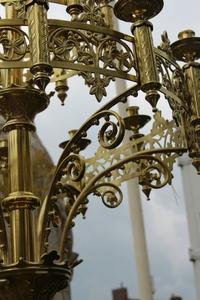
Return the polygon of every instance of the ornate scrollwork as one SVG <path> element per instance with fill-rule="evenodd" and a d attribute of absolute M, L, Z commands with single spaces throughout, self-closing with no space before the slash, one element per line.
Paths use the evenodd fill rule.
<path fill-rule="evenodd" d="M 172 108 L 173 116 L 177 124 L 181 125 L 181 120 L 180 116 L 182 115 L 184 110 L 187 110 L 187 103 L 188 93 L 186 89 L 185 79 L 182 71 L 173 58 L 169 53 L 170 49 L 163 51 L 155 49 L 156 54 L 157 66 L 160 76 L 160 81 L 162 85 L 162 89 L 166 99 L 167 99 L 170 106 Z M 163 88 L 166 88 L 165 92 Z"/>
<path fill-rule="evenodd" d="M 160 46 L 158 46 L 158 49 L 161 49 L 163 51 L 173 59 L 172 52 L 170 45 L 171 43 L 169 39 L 168 34 L 165 30 L 161 36 L 161 38 L 162 42 Z"/>
<path fill-rule="evenodd" d="M 183 127 L 185 120 L 185 114 L 190 114 L 190 107 L 189 94 L 186 83 L 184 75 L 180 67 L 176 63 L 171 50 L 170 41 L 166 32 L 164 32 L 162 36 L 162 44 L 158 47 L 160 50 L 156 49 L 157 64 L 160 75 L 162 86 L 167 90 L 161 89 L 164 94 L 166 99 L 167 99 L 169 104 L 172 109 L 172 113 L 177 125 Z M 192 133 L 193 137 L 195 135 Z"/>
<path fill-rule="evenodd" d="M 72 226 L 74 217 L 76 216 L 80 206 L 90 194 L 95 192 L 95 195 L 103 197 L 103 201 L 105 205 L 109 207 L 113 207 L 118 206 L 121 202 L 122 198 L 122 194 L 120 190 L 113 181 L 112 177 L 112 173 L 119 169 L 123 172 L 130 163 L 135 163 L 135 173 L 137 177 L 138 175 L 137 168 L 143 164 L 144 169 L 140 174 L 148 176 L 144 181 L 140 183 L 150 188 L 154 187 L 157 188 L 161 187 L 165 185 L 170 181 L 171 177 L 171 173 L 167 166 L 158 158 L 149 153 L 139 152 L 141 153 L 136 153 L 122 160 L 118 161 L 109 167 L 100 172 L 94 176 L 90 177 L 85 183 L 84 187 L 76 199 L 71 208 L 67 217 L 63 230 L 60 249 L 61 260 L 63 259 L 64 251 L 64 246 L 67 233 L 71 226 Z M 118 192 L 120 198 L 116 198 L 116 192 Z M 100 193 L 99 188 L 103 188 Z M 134 176 L 132 173 L 132 179 Z"/>
<path fill-rule="evenodd" d="M 93 64 L 94 62 L 94 55 L 92 47 L 89 42 L 86 36 L 82 33 L 78 31 L 61 28 L 54 30 L 50 33 L 50 47 L 53 52 L 55 56 L 55 58 L 57 58 L 64 61 L 65 60 L 70 61 L 68 62 L 78 63 L 78 62 L 86 64 Z"/>
<path fill-rule="evenodd" d="M 180 67 L 174 62 L 176 61 L 168 60 L 162 56 L 157 53 L 155 54 L 157 54 L 156 59 L 157 57 L 157 64 L 158 70 L 160 74 L 161 80 L 162 85 L 169 90 L 173 92 L 178 96 L 182 92 L 179 90 L 180 84 L 178 81 L 178 80 L 182 81 L 183 80 L 183 76 Z M 176 83 L 176 86 L 174 85 L 174 79 Z"/>
<path fill-rule="evenodd" d="M 84 72 L 80 72 L 80 75 L 84 78 L 86 86 L 90 87 L 90 93 L 91 95 L 95 95 L 96 99 L 100 102 L 103 97 L 107 95 L 106 88 L 109 84 L 111 80 L 114 80 L 114 78 L 110 76 L 108 76 L 92 73 Z"/>
<path fill-rule="evenodd" d="M 49 193 L 45 205 L 45 212 L 40 223 L 47 224 L 47 220 L 45 216 L 48 212 L 53 200 L 52 196 L 59 195 L 61 200 L 64 197 L 66 204 L 66 209 L 68 217 L 62 234 L 60 251 L 62 260 L 64 256 L 64 247 L 68 230 L 74 225 L 73 220 L 76 215 L 81 213 L 85 217 L 89 195 L 94 194 L 101 197 L 105 205 L 111 207 L 118 206 L 122 200 L 119 186 L 124 182 L 134 177 L 138 177 L 143 190 L 148 197 L 152 188 L 160 188 L 168 183 L 170 184 L 172 178 L 171 173 L 174 162 L 178 155 L 185 151 L 185 147 L 183 133 L 180 129 L 176 127 L 174 121 L 169 122 L 162 117 L 160 112 L 155 113 L 154 118 L 154 122 L 150 134 L 131 141 L 127 144 L 117 148 L 124 136 L 124 121 L 115 112 L 107 110 L 100 110 L 89 119 L 75 134 L 67 144 L 59 161 Z M 93 158 L 85 160 L 86 166 L 84 173 L 84 181 L 82 175 L 77 177 L 77 171 L 79 175 L 81 157 L 72 153 L 78 140 L 82 137 L 86 137 L 89 129 L 95 125 L 101 126 L 98 136 L 99 142 L 101 146 Z M 38 236 L 42 244 L 43 229 L 41 229 Z M 124 98 L 120 95 L 119 102 Z M 114 100 L 111 105 L 117 104 Z M 136 93 L 138 88 L 133 89 Z M 133 93 L 132 89 L 128 95 Z M 72 172 L 76 175 L 71 176 Z M 106 122 L 102 123 L 103 119 Z M 69 192 L 72 188 L 72 193 Z"/>
<path fill-rule="evenodd" d="M 98 134 L 100 144 L 103 148 L 107 149 L 111 149 L 117 146 L 121 141 L 124 134 L 124 127 L 123 120 L 116 114 L 111 114 L 111 115 L 108 113 L 105 117 L 106 122 L 104 123 L 99 132 L 99 136 Z M 110 116 L 113 116 L 115 117 L 118 122 L 116 123 L 110 120 Z"/>
<path fill-rule="evenodd" d="M 99 45 L 98 52 L 99 60 L 103 62 L 103 68 L 107 68 L 114 69 L 118 71 L 129 72 L 135 64 L 135 61 L 133 53 L 130 49 L 127 44 L 126 44 L 122 41 L 118 41 L 113 39 L 107 38 Z"/>
<path fill-rule="evenodd" d="M 7 2 L 9 6 L 13 6 L 16 12 L 17 18 L 25 18 L 26 14 L 25 2 L 20 0 L 18 1 L 14 1 L 10 0 L 12 1 Z"/>
<path fill-rule="evenodd" d="M 104 17 L 101 11 L 99 4 L 92 0 L 84 0 L 82 5 L 83 12 L 79 15 L 78 20 L 79 21 L 93 25 L 104 26 L 106 26 L 104 19 Z"/>
<path fill-rule="evenodd" d="M 23 59 L 26 54 L 28 50 L 28 37 L 26 33 L 20 29 L 15 27 L 9 26 L 1 26 L 0 29 L 0 44 L 2 47 L 2 49 L 0 53 L 0 59 L 4 61 L 17 61 Z"/>
<path fill-rule="evenodd" d="M 100 196 L 102 200 L 103 204 L 109 208 L 114 208 L 118 207 L 121 203 L 123 199 L 123 195 L 120 189 L 120 188 L 113 184 L 106 182 L 108 183 L 104 183 L 96 185 L 94 189 L 95 190 L 94 193 L 96 196 Z"/>
<path fill-rule="evenodd" d="M 54 55 L 54 60 L 59 60 L 68 63 L 78 64 L 80 67 L 78 74 L 85 79 L 85 84 L 90 87 L 90 94 L 95 95 L 99 102 L 103 96 L 106 96 L 106 88 L 115 77 L 128 75 L 128 73 L 132 71 L 136 64 L 133 52 L 129 46 L 123 41 L 113 36 L 110 36 L 104 33 L 90 31 L 88 26 L 88 30 L 79 30 L 61 27 L 56 29 L 51 29 L 49 40 L 50 49 Z M 88 70 L 83 70 L 82 65 L 91 68 Z"/>
<path fill-rule="evenodd" d="M 60 163 L 72 152 L 74 147 L 76 143 L 80 137 L 86 137 L 88 131 L 92 126 L 96 125 L 96 126 L 100 125 L 100 120 L 105 120 L 105 124 L 104 122 L 102 126 L 98 135 L 99 137 L 99 141 L 103 148 L 110 149 L 118 146 L 121 142 L 124 136 L 125 130 L 123 119 L 115 112 L 111 110 L 100 110 L 89 118 L 76 133 L 66 146 L 59 160 L 59 164 Z M 111 125 L 114 131 L 112 135 L 110 130 L 107 131 L 108 127 L 108 125 L 110 126 Z M 114 121 L 110 121 L 112 116 L 113 120 Z M 103 140 L 101 137 L 103 137 L 104 136 Z"/>
<path fill-rule="evenodd" d="M 59 163 L 55 173 L 53 182 L 55 183 L 61 180 L 63 175 L 67 176 L 68 180 L 73 181 L 80 181 L 84 175 L 85 169 L 85 163 L 83 159 L 78 155 L 74 154 L 69 154 L 73 151 L 76 141 L 81 137 L 87 137 L 87 130 L 91 127 L 95 125 L 100 125 L 100 120 L 104 118 L 106 120 L 101 127 L 98 135 L 98 139 L 101 146 L 105 149 L 111 149 L 117 147 L 121 142 L 123 138 L 125 131 L 124 123 L 122 118 L 115 112 L 111 111 L 100 111 L 89 119 L 67 144 L 59 161 Z M 113 120 L 110 118 L 114 118 Z"/>
<path fill-rule="evenodd" d="M 174 121 L 169 121 L 162 117 L 161 111 L 157 111 L 154 115 L 154 121 L 152 125 L 152 128 L 149 135 L 148 134 L 147 139 L 143 138 L 142 138 L 144 141 L 144 145 L 145 149 L 153 149 L 157 148 L 162 149 L 169 149 L 184 148 L 185 144 L 184 133 L 181 128 L 177 127 Z"/>
<path fill-rule="evenodd" d="M 147 153 L 147 159 L 144 160 L 146 161 L 141 161 L 139 168 L 141 173 L 138 177 L 139 179 L 139 183 L 142 187 L 142 191 L 143 191 L 147 198 L 147 200 L 150 200 L 149 196 L 152 188 L 155 189 L 159 189 L 163 187 L 167 184 L 171 184 L 172 177 L 171 173 L 171 169 L 169 167 L 167 162 L 165 161 L 167 160 L 165 156 L 159 155 L 153 156 L 153 157 L 152 161 L 150 157 Z"/>
<path fill-rule="evenodd" d="M 71 154 L 63 160 L 61 164 L 58 166 L 59 172 L 57 172 L 57 181 L 60 180 L 60 177 L 65 176 L 63 175 L 67 176 L 68 180 L 75 182 L 79 181 L 83 178 L 85 171 L 85 163 L 83 159 L 78 155 L 75 154 Z"/>
<path fill-rule="evenodd" d="M 160 188 L 168 183 L 170 184 L 172 177 L 171 172 L 174 162 L 178 155 L 185 151 L 185 145 L 182 131 L 176 127 L 173 121 L 169 122 L 164 119 L 158 111 L 154 116 L 154 122 L 150 134 L 132 141 L 127 145 L 116 148 L 122 140 L 124 135 L 124 125 L 123 120 L 114 112 L 106 110 L 102 110 L 93 115 L 80 129 L 67 144 L 59 161 L 49 193 L 42 209 L 43 213 L 39 223 L 43 225 L 38 231 L 38 237 L 40 241 L 41 252 L 44 248 L 42 244 L 46 241 L 45 228 L 49 226 L 48 212 L 52 210 L 54 196 L 59 199 L 65 199 L 65 209 L 67 212 L 67 218 L 63 228 L 60 246 L 61 262 L 65 256 L 65 246 L 68 233 L 70 229 L 74 224 L 73 220 L 75 216 L 81 213 L 84 217 L 87 209 L 88 199 L 89 195 L 94 194 L 101 197 L 104 204 L 109 207 L 116 207 L 122 202 L 122 195 L 119 186 L 125 181 L 134 177 L 139 177 L 139 182 L 148 198 L 152 188 Z M 94 157 L 83 162 L 80 156 L 72 153 L 78 140 L 82 137 L 86 137 L 89 129 L 96 124 L 101 126 L 98 136 L 101 147 Z M 111 101 L 113 106 L 116 101 Z M 138 88 L 133 89 L 136 93 Z M 104 118 L 105 123 L 101 124 Z"/>
<path fill-rule="evenodd" d="M 47 197 L 43 203 L 40 214 L 39 218 L 40 220 L 38 228 L 38 237 L 40 241 L 40 249 L 44 248 L 43 244 L 45 240 L 45 228 L 47 227 L 49 220 L 48 214 L 51 210 L 52 202 L 54 198 L 54 195 L 66 193 L 69 199 L 68 204 L 69 204 L 68 209 L 70 214 L 71 206 L 76 202 L 76 198 L 80 192 L 79 189 L 76 189 L 76 184 L 80 185 L 80 190 L 84 187 L 85 181 L 81 183 L 84 174 L 85 178 L 85 161 L 78 155 L 71 152 L 78 147 L 75 147 L 76 143 L 81 137 L 87 137 L 87 132 L 92 126 L 96 125 L 102 125 L 99 134 L 99 143 L 106 149 L 111 149 L 118 146 L 121 142 L 124 136 L 125 130 L 123 119 L 119 117 L 117 113 L 113 111 L 100 111 L 95 114 L 77 131 L 73 137 L 67 144 L 59 160 L 58 165 L 55 171 L 54 177 Z M 87 209 L 85 205 L 87 201 L 85 199 L 81 202 L 79 207 L 77 213 L 81 212 L 84 215 L 86 209 Z M 70 189 L 75 189 L 77 193 L 72 192 L 73 197 L 70 198 Z M 62 185 L 62 179 L 66 184 L 67 185 Z M 106 120 L 103 124 L 99 121 Z"/>
<path fill-rule="evenodd" d="M 161 112 L 157 111 L 154 116 L 154 120 L 151 131 L 149 134 L 139 138 L 112 150 L 104 149 L 100 147 L 97 151 L 94 156 L 86 160 L 86 168 L 88 168 L 87 176 L 91 178 L 92 176 L 96 175 L 104 169 L 112 165 L 118 161 L 122 160 L 126 157 L 130 156 L 139 149 L 145 152 L 153 151 L 150 153 L 155 153 L 156 157 L 161 160 L 165 159 L 165 163 L 166 163 L 169 170 L 172 170 L 174 162 L 179 155 L 184 152 L 186 148 L 185 139 L 185 134 L 181 127 L 177 127 L 174 121 L 170 121 L 166 120 L 161 116 Z M 124 181 L 130 179 L 133 173 L 140 175 L 140 170 L 138 170 L 134 164 L 131 164 L 126 166 L 125 170 L 116 170 L 112 175 L 112 182 L 117 185 L 119 185 Z"/>

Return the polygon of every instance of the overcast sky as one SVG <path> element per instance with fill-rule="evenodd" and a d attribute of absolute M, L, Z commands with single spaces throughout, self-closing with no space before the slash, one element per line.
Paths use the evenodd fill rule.
<path fill-rule="evenodd" d="M 74 233 L 74 251 L 79 253 L 84 262 L 75 269 L 72 285 L 72 300 L 111 300 L 111 290 L 118 287 L 123 283 L 128 289 L 130 298 L 138 297 L 137 279 L 135 267 L 133 242 L 131 230 L 127 197 L 125 192 L 125 198 L 121 206 L 113 211 L 104 207 L 99 199 L 91 199 L 86 220 L 79 220 L 76 225 Z M 143 206 L 150 263 L 156 291 L 155 300 L 168 300 L 172 293 L 180 295 L 186 300 L 195 300 L 192 267 L 188 257 L 189 241 L 182 192 L 180 170 L 176 169 L 173 186 L 152 193 L 150 202 L 143 200 Z M 37 117 L 38 132 L 54 160 L 57 161 L 60 151 L 56 146 L 62 141 L 67 139 L 67 130 L 80 126 L 90 114 L 94 112 L 99 106 L 94 98 L 88 95 L 88 90 L 81 78 L 73 78 L 70 82 L 70 88 L 65 106 L 61 107 L 58 99 L 53 98 L 48 109 Z M 195 30 L 198 37 L 200 36 L 199 19 L 200 0 L 166 0 L 164 9 L 158 16 L 153 19 L 155 45 L 160 44 L 160 34 L 167 29 L 171 41 L 175 41 L 179 31 L 190 28 Z M 58 7 L 50 13 L 56 18 L 65 18 L 66 13 L 64 8 Z M 108 96 L 104 103 L 114 96 L 114 88 L 109 88 Z M 130 24 L 125 24 L 122 30 L 129 32 Z"/>

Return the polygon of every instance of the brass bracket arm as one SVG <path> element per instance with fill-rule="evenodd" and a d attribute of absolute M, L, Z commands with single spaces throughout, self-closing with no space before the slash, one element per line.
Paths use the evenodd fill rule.
<path fill-rule="evenodd" d="M 58 162 L 48 195 L 43 204 L 40 213 L 39 217 L 40 221 L 38 224 L 37 232 L 37 236 L 39 241 L 40 249 L 44 248 L 42 245 L 44 237 L 44 232 L 47 220 L 48 212 L 50 207 L 51 199 L 54 193 L 55 185 L 60 179 L 62 177 L 63 171 L 67 166 L 72 163 L 71 166 L 75 166 L 74 163 L 78 166 L 78 175 L 80 170 L 80 178 L 75 180 L 79 180 L 84 173 L 84 170 L 82 173 L 82 164 L 80 158 L 74 155 L 75 154 L 70 155 L 76 147 L 76 142 L 82 137 L 87 137 L 87 131 L 94 125 L 98 126 L 101 119 L 105 119 L 105 122 L 101 128 L 99 132 L 99 143 L 105 148 L 110 149 L 118 146 L 121 142 L 125 133 L 125 129 L 123 119 L 119 117 L 117 113 L 113 111 L 105 110 L 107 111 L 99 111 L 86 121 L 67 144 Z M 66 170 L 72 170 L 71 178 L 73 182 L 73 170 L 75 169 L 70 167 L 71 168 Z M 116 122 L 110 120 L 111 117 L 113 117 Z"/>
<path fill-rule="evenodd" d="M 110 175 L 113 171 L 124 168 L 126 164 L 128 164 L 135 161 L 138 166 L 141 161 L 146 161 L 147 164 L 143 172 L 147 172 L 149 175 L 154 169 L 159 172 L 163 174 L 163 181 L 161 182 L 159 177 L 153 175 L 153 177 L 146 177 L 145 184 L 146 185 L 152 188 L 160 188 L 167 184 L 171 179 L 171 173 L 168 168 L 166 164 L 159 159 L 153 156 L 154 151 L 150 150 L 145 152 L 136 153 L 125 159 L 114 164 L 94 177 L 89 180 L 73 204 L 68 214 L 63 230 L 61 238 L 60 249 L 60 260 L 62 261 L 64 258 L 64 247 L 67 233 L 73 224 L 72 221 L 77 214 L 79 207 L 85 200 L 89 194 L 94 193 L 95 195 L 102 196 L 103 202 L 109 207 L 116 207 L 121 203 L 122 199 L 122 194 L 120 190 L 116 185 L 109 181 Z M 117 192 L 118 193 L 118 197 L 114 194 Z M 106 180 L 104 183 L 104 177 Z M 101 187 L 103 189 L 101 192 Z M 155 162 L 155 165 L 152 163 Z M 155 181 L 155 184 L 152 182 Z"/>

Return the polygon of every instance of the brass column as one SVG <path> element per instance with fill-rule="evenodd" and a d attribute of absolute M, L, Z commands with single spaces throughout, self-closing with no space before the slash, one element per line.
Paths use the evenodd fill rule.
<path fill-rule="evenodd" d="M 44 91 L 46 87 L 50 80 L 49 77 L 52 73 L 52 67 L 50 64 L 50 56 L 48 42 L 48 26 L 47 15 L 48 5 L 47 1 L 34 0 L 30 0 L 26 2 L 27 18 L 29 31 L 30 47 L 31 68 L 29 69 L 34 76 L 34 82 L 40 89 Z"/>
<path fill-rule="evenodd" d="M 107 26 L 112 29 L 114 28 L 113 17 L 113 8 L 111 4 L 109 3 L 113 1 L 111 0 L 104 0 L 102 1 L 101 2 L 101 11 L 104 16 L 104 19 Z"/>
<path fill-rule="evenodd" d="M 171 45 L 172 52 L 175 58 L 185 63 L 183 67 L 183 74 L 184 74 L 187 91 L 187 96 L 186 94 L 187 103 L 186 103 L 189 108 L 188 112 L 185 113 L 183 126 L 185 130 L 188 149 L 189 151 L 189 156 L 192 158 L 193 164 L 197 170 L 198 174 L 200 174 L 200 156 L 199 151 L 200 129 L 200 84 L 199 86 L 200 78 L 200 65 L 198 61 L 197 61 L 200 57 L 200 38 L 195 36 L 195 32 L 191 30 L 185 30 L 180 32 L 178 36 L 179 39 Z"/>
<path fill-rule="evenodd" d="M 34 261 L 39 259 L 36 255 L 36 244 L 37 242 L 33 233 L 35 228 L 34 223 L 34 208 L 39 204 L 39 200 L 32 192 L 32 171 L 30 145 L 30 131 L 34 130 L 35 128 L 32 121 L 36 113 L 42 110 L 46 107 L 46 97 L 42 96 L 39 91 L 32 88 L 18 87 L 5 89 L 0 98 L 0 102 L 4 115 L 9 116 L 3 130 L 8 133 L 8 159 L 10 190 L 8 197 L 3 200 L 3 207 L 8 211 L 10 216 L 11 244 L 11 263 L 16 262 L 21 258 L 22 258 L 28 261 Z"/>
<path fill-rule="evenodd" d="M 156 61 L 152 36 L 152 25 L 149 21 L 143 20 L 139 20 L 134 23 L 132 28 L 132 32 L 134 35 L 135 41 L 136 53 L 138 64 L 139 76 L 140 80 L 141 88 L 146 94 L 146 99 L 152 106 L 154 111 L 156 109 L 156 105 L 159 98 L 159 95 L 157 91 L 161 85 L 159 79 Z"/>
<path fill-rule="evenodd" d="M 135 51 L 137 60 L 138 68 L 139 82 L 142 91 L 146 92 L 146 100 L 150 103 L 155 113 L 156 107 L 159 96 L 158 90 L 160 89 L 161 85 L 158 72 L 156 60 L 152 35 L 152 31 L 153 27 L 149 20 L 158 14 L 162 10 L 163 6 L 163 0 L 153 0 L 149 1 L 145 0 L 140 1 L 122 0 L 118 0 L 115 5 L 114 10 L 116 17 L 124 21 L 133 23 L 132 32 L 134 36 L 135 42 Z"/>
<path fill-rule="evenodd" d="M 10 211 L 11 235 L 12 246 L 11 244 L 12 261 L 16 262 L 21 257 L 27 260 L 33 260 L 35 256 L 34 246 L 35 244 L 32 224 L 33 222 L 33 212 L 32 208 L 34 200 L 35 200 L 32 194 L 32 179 L 30 150 L 29 139 L 29 130 L 28 126 L 21 124 L 16 120 L 15 124 L 11 126 L 6 126 L 5 129 L 8 130 L 8 158 L 9 164 L 10 186 L 10 194 L 7 200 L 7 204 Z"/>

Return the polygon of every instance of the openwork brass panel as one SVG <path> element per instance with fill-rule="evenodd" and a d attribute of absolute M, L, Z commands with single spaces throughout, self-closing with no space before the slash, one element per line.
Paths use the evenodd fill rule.
<path fill-rule="evenodd" d="M 23 31 L 17 28 L 10 26 L 3 26 L 1 27 L 0 28 L 0 43 L 2 46 L 2 53 L 0 53 L 0 59 L 4 61 L 15 61 L 22 60 L 25 56 L 28 51 L 28 38 L 27 34 Z"/>

